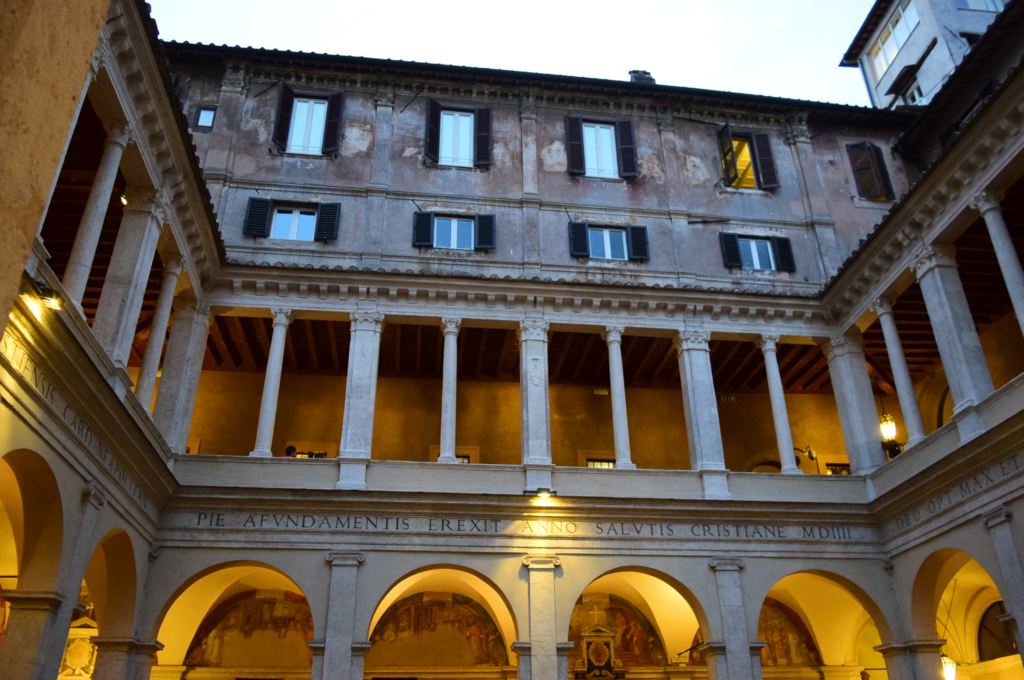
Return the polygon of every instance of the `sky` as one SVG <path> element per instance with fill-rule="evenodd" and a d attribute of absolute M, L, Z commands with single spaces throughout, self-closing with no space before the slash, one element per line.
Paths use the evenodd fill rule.
<path fill-rule="evenodd" d="M 874 0 L 650 0 L 571 2 L 522 0 L 517 2 L 375 0 L 149 0 L 162 39 L 426 62 L 622 80 L 628 80 L 630 69 L 646 69 L 662 84 L 868 106 L 869 100 L 859 69 L 837 66 L 871 7 Z"/>

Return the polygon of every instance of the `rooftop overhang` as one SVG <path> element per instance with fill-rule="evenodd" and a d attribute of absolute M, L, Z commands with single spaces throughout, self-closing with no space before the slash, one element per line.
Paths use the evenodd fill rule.
<path fill-rule="evenodd" d="M 839 65 L 849 67 L 859 67 L 859 60 L 875 31 L 884 20 L 893 4 L 894 0 L 877 0 L 870 11 L 847 50 Z"/>

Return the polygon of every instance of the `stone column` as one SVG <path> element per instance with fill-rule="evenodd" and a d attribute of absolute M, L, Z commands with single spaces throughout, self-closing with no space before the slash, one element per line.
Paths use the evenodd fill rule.
<path fill-rule="evenodd" d="M 558 680 L 569 680 L 569 656 L 573 651 L 576 645 L 574 642 L 558 642 L 556 645 L 557 669 L 557 676 Z"/>
<path fill-rule="evenodd" d="M 907 680 L 928 679 L 941 680 L 943 676 L 941 660 L 941 647 L 945 644 L 945 640 L 922 640 L 903 643 L 897 642 L 877 646 L 873 649 L 882 654 L 890 680 Z"/>
<path fill-rule="evenodd" d="M 696 647 L 696 650 L 700 652 L 707 664 L 709 680 L 730 680 L 729 670 L 726 653 L 726 647 L 725 643 L 717 641 L 706 642 Z"/>
<path fill-rule="evenodd" d="M 971 440 L 984 432 L 984 424 L 973 408 L 995 391 L 979 338 L 956 267 L 954 247 L 946 245 L 933 245 L 924 248 L 912 266 L 919 283 L 954 403 L 954 417 L 962 443 Z"/>
<path fill-rule="evenodd" d="M 90 680 L 126 680 L 130 669 L 132 656 L 136 641 L 134 637 L 94 637 L 90 640 L 97 648 L 97 653 L 94 670 Z"/>
<path fill-rule="evenodd" d="M 327 622 L 324 638 L 323 669 L 323 680 L 361 680 L 361 675 L 355 679 L 351 675 L 353 635 L 357 585 L 357 570 L 364 557 L 361 553 L 329 552 L 326 557 L 331 567 L 331 573 L 329 589 Z"/>
<path fill-rule="evenodd" d="M 361 680 L 364 676 L 364 668 L 365 654 L 371 650 L 372 642 L 356 642 L 351 645 L 351 653 L 350 676 L 352 680 Z"/>
<path fill-rule="evenodd" d="M 770 335 L 762 335 L 757 343 L 762 351 L 765 363 L 766 373 L 781 468 L 781 472 L 785 474 L 798 474 L 802 472 L 796 463 L 790 424 L 782 380 L 777 358 L 777 343 L 780 336 Z"/>
<path fill-rule="evenodd" d="M 202 366 L 206 351 L 210 320 L 209 306 L 182 299 L 175 313 L 162 374 L 161 382 L 154 409 L 154 422 L 173 452 L 181 456 L 186 452 Z"/>
<path fill-rule="evenodd" d="M 518 336 L 520 347 L 522 439 L 522 450 L 523 462 L 526 467 L 527 491 L 551 487 L 552 462 L 550 440 L 550 412 L 548 378 L 548 322 L 538 319 L 526 319 L 521 321 Z"/>
<path fill-rule="evenodd" d="M 157 375 L 175 294 L 176 287 L 183 265 L 181 258 L 172 258 L 164 265 L 164 276 L 150 327 L 150 334 L 136 384 L 135 393 L 137 399 L 147 411 L 151 410 Z"/>
<path fill-rule="evenodd" d="M 351 314 L 351 337 L 341 440 L 339 480 L 335 487 L 339 489 L 366 489 L 365 474 L 367 461 L 371 458 L 380 339 L 384 315 L 375 311 L 358 311 Z"/>
<path fill-rule="evenodd" d="M 128 202 L 125 207 L 92 328 L 100 344 L 117 367 L 126 368 L 139 318 L 157 244 L 164 221 L 164 212 L 153 190 L 129 189 L 125 192 Z"/>
<path fill-rule="evenodd" d="M 1024 333 L 1024 271 L 1009 233 L 999 205 L 1000 196 L 984 190 L 976 197 L 972 207 L 978 210 L 985 221 L 993 246 L 1019 325 Z"/>
<path fill-rule="evenodd" d="M 458 463 L 455 453 L 456 443 L 457 383 L 458 353 L 458 336 L 461 320 L 457 318 L 443 318 L 442 322 L 443 336 L 443 371 L 441 428 L 439 457 L 437 463 Z"/>
<path fill-rule="evenodd" d="M 926 437 L 916 394 L 893 315 L 891 301 L 880 298 L 872 302 L 872 308 L 878 315 L 885 340 L 887 353 L 903 417 L 908 435 L 907 448 L 914 446 Z"/>
<path fill-rule="evenodd" d="M 710 332 L 698 327 L 679 330 L 673 341 L 677 352 L 690 460 L 690 470 L 701 471 L 705 498 L 725 500 L 732 499 L 728 487 L 718 410 L 709 350 Z"/>
<path fill-rule="evenodd" d="M 289 321 L 292 309 L 272 309 L 270 313 L 274 315 L 272 336 L 266 369 L 255 447 L 249 455 L 255 457 L 273 457 L 271 448 L 276 418 L 286 340 Z"/>
<path fill-rule="evenodd" d="M 859 332 L 854 329 L 847 333 L 834 336 L 824 343 L 823 350 L 827 361 L 839 413 L 844 440 L 852 474 L 865 475 L 886 463 L 886 457 L 881 445 L 879 419 L 864 355 Z"/>
<path fill-rule="evenodd" d="M 322 680 L 323 676 L 323 666 L 325 647 L 324 641 L 314 641 L 307 642 L 307 646 L 310 650 L 312 656 L 311 665 L 311 673 L 310 680 Z"/>
<path fill-rule="evenodd" d="M 555 612 L 555 572 L 560 564 L 560 558 L 553 555 L 529 555 L 523 558 L 523 562 L 527 569 L 529 594 L 529 623 L 531 680 L 550 680 L 558 677 L 556 617 Z"/>
<path fill-rule="evenodd" d="M 747 632 L 746 620 L 739 572 L 745 566 L 741 559 L 717 558 L 709 561 L 709 566 L 715 573 L 724 634 L 724 649 L 728 664 L 727 674 L 717 674 L 717 680 L 753 680 L 750 652 L 750 643 Z"/>
<path fill-rule="evenodd" d="M 518 680 L 532 680 L 531 649 L 531 642 L 518 641 L 511 644 L 511 649 L 517 656 L 518 674 L 517 676 Z"/>
<path fill-rule="evenodd" d="M 1000 591 L 1008 613 L 1002 618 L 1011 622 L 1019 652 L 1024 662 L 1024 635 L 1019 627 L 1018 617 L 1024 616 L 1024 568 L 1021 561 L 1020 552 L 1014 537 L 1010 521 L 1011 511 L 1007 506 L 1001 505 L 982 516 L 982 520 L 991 537 L 1002 577 L 1002 587 Z"/>
<path fill-rule="evenodd" d="M 122 155 L 125 148 L 131 140 L 128 126 L 120 126 L 112 129 L 108 132 L 99 166 L 96 172 L 62 282 L 69 299 L 79 310 L 88 280 Z"/>
<path fill-rule="evenodd" d="M 125 680 L 149 680 L 152 668 L 156 660 L 156 654 L 164 648 L 164 644 L 156 640 L 136 640 L 133 651 L 129 672 Z"/>
<path fill-rule="evenodd" d="M 613 429 L 615 452 L 615 467 L 623 469 L 636 469 L 635 465 L 631 460 L 630 444 L 621 348 L 621 340 L 624 328 L 620 326 L 606 326 L 602 335 L 607 344 L 608 352 Z"/>

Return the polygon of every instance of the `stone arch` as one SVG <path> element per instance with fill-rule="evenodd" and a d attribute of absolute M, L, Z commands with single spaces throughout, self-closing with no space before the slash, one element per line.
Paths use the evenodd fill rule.
<path fill-rule="evenodd" d="M 183 582 L 164 603 L 153 625 L 152 635 L 165 646 L 157 655 L 157 664 L 167 666 L 184 665 L 186 655 L 193 637 L 206 617 L 216 607 L 238 593 L 255 589 L 285 589 L 306 597 L 305 591 L 285 572 L 272 565 L 257 561 L 231 561 L 212 565 L 194 574 Z M 309 639 L 313 639 L 311 629 Z"/>
<path fill-rule="evenodd" d="M 57 480 L 50 466 L 42 456 L 32 450 L 20 449 L 8 452 L 0 460 L 0 504 L 5 512 L 0 524 L 0 542 L 5 538 L 13 544 L 13 553 L 0 553 L 5 561 L 16 569 L 12 573 L 17 575 L 17 588 L 21 590 L 54 591 L 60 568 L 64 529 L 63 505 Z"/>
<path fill-rule="evenodd" d="M 85 572 L 85 581 L 90 593 L 90 597 L 95 605 L 97 628 L 100 637 L 130 637 L 134 632 L 137 588 L 137 576 L 134 547 L 129 535 L 123 529 L 113 529 L 100 540 L 95 549 Z"/>

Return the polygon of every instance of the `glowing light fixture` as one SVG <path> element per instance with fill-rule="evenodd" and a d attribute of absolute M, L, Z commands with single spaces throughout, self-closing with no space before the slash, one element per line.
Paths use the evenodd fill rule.
<path fill-rule="evenodd" d="M 948 657 L 943 653 L 941 656 L 944 680 L 956 680 L 956 672 L 957 666 L 956 662 Z"/>
<path fill-rule="evenodd" d="M 884 402 L 880 396 L 880 403 L 882 411 L 880 418 L 880 430 L 882 438 L 882 448 L 890 459 L 899 455 L 902 451 L 902 444 L 896 441 L 897 432 L 895 420 L 892 415 L 886 412 L 884 406 Z"/>
<path fill-rule="evenodd" d="M 61 302 L 60 298 L 55 291 L 51 288 L 41 279 L 32 279 L 33 289 L 35 295 L 27 294 L 20 295 L 32 313 L 37 319 L 41 320 L 42 308 L 43 307 L 59 311 L 61 308 Z"/>
<path fill-rule="evenodd" d="M 125 194 L 120 195 L 120 200 L 122 204 L 122 205 L 127 206 L 128 204 L 128 200 Z"/>
<path fill-rule="evenodd" d="M 549 489 L 538 489 L 535 495 L 541 498 L 549 498 L 552 494 Z"/>

